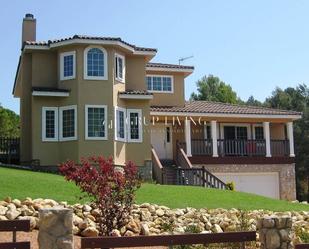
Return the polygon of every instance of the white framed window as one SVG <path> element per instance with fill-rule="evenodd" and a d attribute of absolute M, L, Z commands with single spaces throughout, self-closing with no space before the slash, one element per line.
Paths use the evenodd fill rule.
<path fill-rule="evenodd" d="M 88 140 L 107 140 L 107 106 L 105 105 L 85 105 L 85 139 Z"/>
<path fill-rule="evenodd" d="M 42 107 L 42 141 L 46 141 L 51 142 L 58 141 L 58 108 L 56 107 Z"/>
<path fill-rule="evenodd" d="M 59 118 L 60 128 L 59 133 L 60 141 L 65 141 L 76 140 L 77 138 L 77 108 L 76 104 L 71 106 L 67 106 L 61 107 L 59 109 Z"/>
<path fill-rule="evenodd" d="M 128 142 L 141 142 L 143 141 L 142 132 L 142 110 L 140 109 L 127 109 L 127 114 L 128 132 Z"/>
<path fill-rule="evenodd" d="M 84 79 L 93 80 L 107 80 L 108 78 L 108 65 L 107 52 L 104 48 L 100 47 L 99 47 L 89 46 L 91 47 L 87 47 L 84 51 Z"/>
<path fill-rule="evenodd" d="M 160 93 L 173 93 L 174 89 L 173 76 L 171 75 L 146 75 L 146 83 L 147 89 L 149 92 Z"/>
<path fill-rule="evenodd" d="M 122 55 L 116 53 L 115 56 L 115 76 L 116 80 L 121 81 L 119 82 L 125 83 L 125 57 Z"/>
<path fill-rule="evenodd" d="M 126 128 L 127 130 L 126 122 L 127 124 L 126 117 L 126 109 L 124 108 L 119 107 L 115 107 L 115 140 L 125 142 L 126 140 Z"/>
<path fill-rule="evenodd" d="M 60 80 L 65 80 L 74 79 L 76 74 L 76 53 L 75 51 L 71 51 L 69 52 L 61 53 L 60 56 Z"/>
<path fill-rule="evenodd" d="M 253 127 L 254 129 L 253 138 L 256 140 L 264 140 L 264 129 L 262 125 L 254 125 Z"/>

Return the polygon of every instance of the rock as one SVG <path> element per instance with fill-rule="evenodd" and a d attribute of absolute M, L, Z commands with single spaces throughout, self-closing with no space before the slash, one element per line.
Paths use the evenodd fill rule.
<path fill-rule="evenodd" d="M 5 216 L 0 216 L 0 221 L 4 221 L 9 219 Z"/>
<path fill-rule="evenodd" d="M 156 210 L 156 215 L 160 217 L 161 217 L 165 214 L 164 210 L 160 209 Z"/>
<path fill-rule="evenodd" d="M 40 215 L 39 213 L 40 218 L 39 225 L 40 227 L 38 236 L 39 248 L 50 249 L 58 248 L 67 249 L 73 249 L 73 215 L 71 209 L 57 208 L 50 208 L 48 209 L 44 209 L 40 210 Z"/>
<path fill-rule="evenodd" d="M 15 200 L 12 200 L 12 203 L 17 207 L 21 207 L 21 201 L 17 199 L 13 199 Z"/>
<path fill-rule="evenodd" d="M 88 205 L 86 203 L 83 207 L 83 211 L 88 212 L 89 212 L 93 209 Z"/>
<path fill-rule="evenodd" d="M 266 244 L 268 249 L 276 249 L 280 247 L 280 237 L 278 233 L 275 229 L 272 229 L 268 231 L 266 235 Z"/>
<path fill-rule="evenodd" d="M 83 219 L 78 216 L 74 214 L 73 215 L 73 224 L 76 226 L 78 226 L 78 224 L 83 222 Z"/>
<path fill-rule="evenodd" d="M 218 224 L 214 224 L 214 226 L 210 229 L 215 233 L 222 233 L 223 231 L 219 225 Z"/>
<path fill-rule="evenodd" d="M 146 223 L 142 223 L 141 226 L 141 234 L 147 236 L 150 234 L 149 228 L 147 224 Z"/>
<path fill-rule="evenodd" d="M 8 210 L 6 214 L 6 217 L 10 220 L 14 220 L 22 213 L 20 212 L 15 209 L 16 210 Z"/>
<path fill-rule="evenodd" d="M 99 209 L 93 209 L 91 212 L 91 214 L 95 217 L 100 216 L 101 213 Z"/>
<path fill-rule="evenodd" d="M 144 221 L 148 221 L 152 220 L 152 215 L 148 210 L 146 211 L 142 211 L 141 214 L 141 220 Z"/>
<path fill-rule="evenodd" d="M 131 219 L 127 225 L 126 226 L 127 229 L 135 233 L 136 234 L 140 234 L 141 228 L 139 221 Z"/>
<path fill-rule="evenodd" d="M 135 235 L 132 231 L 128 230 L 127 230 L 124 235 L 124 236 L 131 237 Z"/>
<path fill-rule="evenodd" d="M 87 228 L 88 227 L 88 223 L 87 220 L 82 220 L 82 222 L 79 222 L 78 225 L 77 225 L 80 230 L 83 230 Z"/>
<path fill-rule="evenodd" d="M 99 232 L 96 228 L 92 227 L 87 227 L 86 229 L 81 232 L 81 235 L 85 237 L 97 237 L 99 234 Z"/>
<path fill-rule="evenodd" d="M 273 228 L 275 225 L 275 221 L 273 219 L 269 218 L 265 218 L 263 221 L 263 227 L 268 228 Z"/>
<path fill-rule="evenodd" d="M 74 224 L 73 229 L 73 233 L 74 235 L 78 235 L 80 233 L 80 229 L 76 226 Z"/>
<path fill-rule="evenodd" d="M 6 213 L 8 209 L 8 208 L 4 206 L 0 206 L 0 214 L 1 216 L 6 214 Z"/>
<path fill-rule="evenodd" d="M 121 237 L 121 234 L 119 230 L 115 229 L 113 229 L 110 235 L 110 236 L 115 237 Z"/>

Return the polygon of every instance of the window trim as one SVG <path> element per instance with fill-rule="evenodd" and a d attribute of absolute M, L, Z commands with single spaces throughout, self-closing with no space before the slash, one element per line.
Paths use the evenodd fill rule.
<path fill-rule="evenodd" d="M 167 75 L 151 74 L 146 74 L 146 83 L 145 81 L 146 85 L 147 91 L 153 93 L 168 93 L 173 94 L 174 92 L 174 76 L 172 75 Z M 163 77 L 167 77 L 171 78 L 171 91 L 167 91 L 161 90 L 163 91 L 156 90 L 148 90 L 147 81 L 147 77 L 161 77 L 162 83 L 162 90 L 163 88 Z M 153 89 L 153 83 L 152 85 L 152 89 Z"/>
<path fill-rule="evenodd" d="M 69 106 L 65 106 L 59 107 L 59 141 L 70 141 L 77 140 L 77 105 L 71 105 Z M 74 110 L 74 136 L 72 137 L 63 137 L 63 111 L 65 111 L 66 110 Z"/>
<path fill-rule="evenodd" d="M 254 124 L 252 125 L 253 131 L 252 130 L 253 134 L 253 139 L 256 140 L 256 127 L 260 127 L 263 128 L 263 125 L 261 124 Z M 265 139 L 264 135 L 263 133 L 264 141 Z M 264 133 L 264 130 L 263 131 Z"/>
<path fill-rule="evenodd" d="M 58 137 L 58 107 L 42 107 L 42 128 L 41 126 L 42 134 L 42 141 L 45 142 L 57 142 L 59 138 Z M 53 138 L 47 138 L 46 135 L 46 111 L 54 111 L 55 115 L 54 125 L 55 129 L 55 137 Z"/>
<path fill-rule="evenodd" d="M 64 52 L 60 54 L 60 79 L 61 81 L 75 79 L 76 75 L 76 51 L 71 51 L 67 52 Z M 65 56 L 69 56 L 72 55 L 73 57 L 73 75 L 71 76 L 64 76 L 64 58 Z"/>
<path fill-rule="evenodd" d="M 85 140 L 108 140 L 108 128 L 107 130 L 108 125 L 107 120 L 108 112 L 107 105 L 91 105 L 87 104 L 86 106 L 85 104 Z M 88 134 L 88 125 L 89 127 L 88 120 L 88 108 L 103 108 L 104 110 L 104 123 L 105 121 L 104 132 L 105 136 L 103 137 L 89 137 Z"/>
<path fill-rule="evenodd" d="M 116 141 L 125 142 L 127 141 L 127 110 L 125 108 L 121 107 L 115 106 L 115 122 L 114 120 L 115 124 L 115 139 Z M 124 112 L 124 138 L 118 137 L 117 115 L 117 111 L 121 111 Z"/>
<path fill-rule="evenodd" d="M 142 114 L 142 110 L 140 109 L 127 109 L 127 134 L 128 134 L 127 138 L 127 142 L 134 143 L 142 143 L 143 141 L 143 131 Z M 139 138 L 137 139 L 131 139 L 131 132 L 130 115 L 132 113 L 138 113 L 139 125 L 139 130 L 138 128 L 139 134 Z"/>
<path fill-rule="evenodd" d="M 84 51 L 84 79 L 87 80 L 108 80 L 108 55 L 106 49 L 102 47 L 98 46 L 88 46 Z M 101 50 L 103 52 L 104 58 L 104 76 L 88 76 L 88 63 L 87 56 L 88 52 L 93 48 L 96 48 Z"/>
<path fill-rule="evenodd" d="M 125 83 L 125 79 L 126 67 L 125 56 L 121 55 L 122 54 L 115 53 L 115 79 L 120 82 L 123 83 Z M 123 61 L 123 66 L 122 70 L 123 78 L 120 78 L 116 69 L 118 68 L 119 70 L 118 59 L 122 59 Z M 117 68 L 116 66 L 117 64 Z"/>

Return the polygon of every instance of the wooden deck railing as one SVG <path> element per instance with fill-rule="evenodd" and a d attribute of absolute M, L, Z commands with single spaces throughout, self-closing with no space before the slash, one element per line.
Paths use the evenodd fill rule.
<path fill-rule="evenodd" d="M 157 154 L 155 150 L 152 147 L 151 151 L 152 155 L 152 159 L 153 167 L 152 166 L 153 172 L 153 176 L 157 183 L 162 184 L 164 183 L 163 168 L 163 167 Z"/>
<path fill-rule="evenodd" d="M 181 168 L 185 168 L 189 169 L 193 167 L 184 150 L 181 145 L 177 141 L 176 146 L 176 160 L 177 166 L 179 166 Z"/>
<path fill-rule="evenodd" d="M 285 156 L 289 156 L 290 151 L 289 146 L 289 140 L 271 140 L 271 155 L 275 157 Z"/>
<path fill-rule="evenodd" d="M 219 139 L 218 142 L 218 152 L 220 156 L 265 156 L 266 154 L 266 144 L 265 140 L 251 140 L 235 139 L 231 140 L 225 139 Z"/>
<path fill-rule="evenodd" d="M 14 220 L 10 221 L 0 221 L 0 232 L 12 232 L 13 236 L 12 237 L 12 242 L 0 242 L 0 249 L 30 249 L 30 242 L 17 242 L 16 239 L 16 233 L 19 231 L 29 232 L 30 230 L 30 220 Z"/>
<path fill-rule="evenodd" d="M 217 139 L 218 147 L 218 153 L 220 157 L 229 156 L 257 156 L 262 157 L 266 156 L 266 140 L 256 140 L 234 139 L 229 140 L 227 139 Z M 210 156 L 212 155 L 212 140 L 208 139 L 191 139 L 191 151 L 193 156 L 197 156 L 201 155 Z M 271 155 L 274 157 L 284 157 L 289 156 L 289 140 L 270 140 L 271 148 Z M 178 142 L 179 147 L 186 151 L 186 142 Z"/>
<path fill-rule="evenodd" d="M 81 238 L 81 249 L 92 248 L 90 249 L 96 248 L 107 249 L 112 248 L 135 247 L 146 247 L 151 246 L 155 247 L 160 246 L 188 245 L 199 244 L 205 244 L 203 245 L 218 243 L 241 243 L 241 246 L 238 248 L 245 248 L 245 242 L 249 242 L 256 241 L 256 232 L 234 232 L 224 233 L 202 234 L 193 234 L 171 235 L 146 236 L 126 237 L 107 237 L 85 238 Z"/>
<path fill-rule="evenodd" d="M 19 162 L 20 152 L 19 145 L 20 147 L 20 139 L 18 138 L 14 138 L 0 137 L 0 162 L 7 163 L 9 163 L 13 162 L 15 163 Z"/>
<path fill-rule="evenodd" d="M 309 249 L 309 244 L 296 244 L 295 247 L 295 249 Z"/>
<path fill-rule="evenodd" d="M 180 185 L 203 186 L 202 187 L 221 189 L 227 189 L 227 185 L 217 177 L 211 173 L 203 167 L 199 168 L 189 168 L 191 169 L 185 168 L 178 168 L 177 171 L 177 184 Z"/>
<path fill-rule="evenodd" d="M 192 155 L 212 155 L 212 139 L 192 139 L 191 142 L 191 147 Z"/>

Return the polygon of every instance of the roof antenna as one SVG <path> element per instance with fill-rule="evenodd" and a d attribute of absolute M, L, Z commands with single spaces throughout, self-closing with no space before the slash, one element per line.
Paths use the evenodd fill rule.
<path fill-rule="evenodd" d="M 185 57 L 183 57 L 178 60 L 179 64 L 179 65 L 184 61 L 190 59 L 194 57 L 192 54 L 191 56 Z"/>

